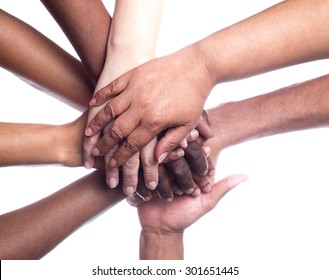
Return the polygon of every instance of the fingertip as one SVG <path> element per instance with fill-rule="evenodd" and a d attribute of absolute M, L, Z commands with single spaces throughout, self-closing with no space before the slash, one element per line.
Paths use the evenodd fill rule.
<path fill-rule="evenodd" d="M 88 126 L 85 130 L 85 135 L 88 136 L 92 136 L 93 132 L 92 128 Z"/>
<path fill-rule="evenodd" d="M 97 101 L 96 98 L 95 99 L 94 97 L 90 100 L 89 105 L 92 106 L 96 105 Z"/>

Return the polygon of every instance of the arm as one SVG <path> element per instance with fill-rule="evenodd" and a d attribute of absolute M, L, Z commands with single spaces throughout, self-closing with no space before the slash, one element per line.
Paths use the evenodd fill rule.
<path fill-rule="evenodd" d="M 328 97 L 329 91 L 329 74 L 321 77 L 280 89 L 274 92 L 235 102 L 227 103 L 208 110 L 210 124 L 217 136 L 208 141 L 216 155 L 221 150 L 230 146 L 250 140 L 281 133 L 320 127 L 329 126 L 329 101 Z"/>
<path fill-rule="evenodd" d="M 88 72 L 94 84 L 96 84 L 104 65 L 106 53 L 106 47 L 111 25 L 111 17 L 104 6 L 102 1 L 98 0 L 91 1 L 87 0 L 41 0 L 41 1 L 51 14 L 60 26 L 75 49 Z"/>
<path fill-rule="evenodd" d="M 157 260 L 178 260 L 184 258 L 184 253 L 183 236 L 185 229 L 194 223 L 200 218 L 214 208 L 222 197 L 231 189 L 247 179 L 246 175 L 235 175 L 226 178 L 215 184 L 210 192 L 201 194 L 196 198 L 185 195 L 177 197 L 170 203 L 156 199 L 138 206 L 138 213 L 141 226 L 140 243 L 140 259 Z"/>
<path fill-rule="evenodd" d="M 93 91 L 93 87 L 84 68 L 79 61 L 70 55 L 50 40 L 27 24 L 12 16 L 0 9 L 0 23 L 6 28 L 1 28 L 0 33 L 1 50 L 0 55 L 0 66 L 13 73 L 31 85 L 61 100 L 75 108 L 81 110 L 85 110 L 90 99 L 91 94 Z"/>
<path fill-rule="evenodd" d="M 149 0 L 135 1 L 117 0 L 115 6 L 111 29 L 107 46 L 107 53 L 104 68 L 95 89 L 96 91 L 128 70 L 154 57 L 156 42 L 160 21 L 163 1 L 161 0 L 153 1 Z M 153 152 L 156 142 L 155 138 L 149 145 L 148 151 L 142 152 L 141 159 L 145 176 L 145 181 L 146 185 L 153 189 L 157 186 L 158 178 L 156 161 L 154 159 Z M 139 160 L 139 155 L 137 152 L 123 167 L 124 190 L 127 195 L 131 195 L 136 189 L 138 176 Z M 85 165 L 88 168 L 92 167 L 94 158 L 91 154 L 91 150 L 98 139 L 99 135 L 95 135 L 94 137 L 85 139 L 84 151 Z M 105 160 L 107 167 L 107 181 L 109 186 L 113 188 L 118 184 L 118 169 L 109 167 L 111 152 L 105 156 Z M 88 119 L 92 118 L 101 108 L 93 108 L 90 110 Z"/>
<path fill-rule="evenodd" d="M 86 107 L 89 97 L 92 93 L 92 85 L 89 81 L 87 74 L 81 63 L 40 33 L 25 23 L 1 10 L 0 13 L 0 20 L 6 28 L 2 29 L 1 38 L 3 48 L 0 57 L 1 65 L 21 78 L 44 92 L 50 93 L 54 96 L 70 104 L 74 107 L 81 110 Z M 76 136 L 82 137 L 80 125 L 86 122 L 84 116 L 71 123 L 62 126 L 35 124 L 0 123 L 3 133 L 0 143 L 1 156 L 0 161 L 0 166 L 30 164 L 63 164 L 67 166 L 81 166 L 81 151 L 76 149 L 81 146 L 81 142 Z M 101 29 L 101 23 L 92 25 L 94 33 L 98 34 Z M 90 38 L 84 34 L 81 38 L 78 34 L 72 37 L 82 41 Z M 91 52 L 82 53 L 93 61 L 98 61 L 97 57 L 91 58 Z M 95 12 L 103 6 L 96 5 Z M 71 6 L 59 6 L 65 10 Z M 117 38 L 116 45 L 122 45 Z M 71 22 L 66 17 L 67 25 Z M 49 142 L 53 146 L 49 150 Z M 117 54 L 121 53 L 117 47 Z M 104 167 L 97 163 L 97 167 Z M 55 1 L 58 5 L 61 1 Z M 131 51 L 125 49 L 127 53 Z M 174 170 L 181 173 L 180 170 Z M 72 139 L 71 143 L 68 139 Z"/>
<path fill-rule="evenodd" d="M 104 102 L 108 97 L 114 97 L 106 105 L 106 110 L 112 112 L 111 116 L 106 115 L 104 110 L 91 122 L 86 132 L 90 135 L 98 132 L 109 121 L 116 119 L 110 130 L 97 145 L 101 154 L 119 141 L 124 142 L 114 155 L 117 165 L 121 165 L 133 153 L 141 149 L 153 136 L 158 134 L 162 131 L 167 130 L 166 135 L 158 142 L 155 152 L 156 158 L 161 161 L 167 152 L 176 146 L 191 128 L 195 126 L 205 101 L 214 86 L 218 83 L 238 79 L 283 67 L 295 64 L 328 57 L 329 47 L 329 40 L 327 34 L 329 1 L 286 0 L 243 21 L 217 32 L 171 55 L 153 60 L 127 73 L 97 93 L 91 101 L 91 105 L 98 105 Z M 123 125 L 128 120 L 134 120 L 128 128 Z M 143 92 L 149 97 L 146 103 L 143 98 Z M 145 111 L 137 113 L 137 108 L 145 108 Z M 122 132 L 120 137 L 116 137 L 115 131 Z M 137 100 L 135 92 L 140 92 Z M 181 102 L 177 102 L 177 93 Z"/>
<path fill-rule="evenodd" d="M 0 216 L 0 259 L 40 259 L 82 225 L 119 202 L 125 197 L 120 188 L 113 190 L 108 188 L 103 180 L 104 174 L 100 171 L 96 171 L 75 182 L 55 193 L 39 201 L 20 209 L 4 214 Z"/>

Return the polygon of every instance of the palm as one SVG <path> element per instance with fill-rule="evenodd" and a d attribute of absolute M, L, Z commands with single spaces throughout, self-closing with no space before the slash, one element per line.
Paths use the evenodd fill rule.
<path fill-rule="evenodd" d="M 246 180 L 246 176 L 242 175 L 232 175 L 220 181 L 213 186 L 211 192 L 203 193 L 196 197 L 185 195 L 177 197 L 171 202 L 166 202 L 157 198 L 149 202 L 140 204 L 138 207 L 138 214 L 142 228 L 160 229 L 160 230 L 177 232 L 185 229 L 215 207 L 218 202 L 229 190 L 243 181 Z"/>

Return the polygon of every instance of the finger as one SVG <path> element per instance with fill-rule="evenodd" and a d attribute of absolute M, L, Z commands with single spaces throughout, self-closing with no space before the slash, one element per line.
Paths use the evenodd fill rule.
<path fill-rule="evenodd" d="M 174 197 L 174 193 L 172 187 L 171 179 L 164 166 L 159 166 L 159 181 L 158 186 L 156 189 L 157 192 L 160 198 L 165 200 L 168 201 L 172 201 Z"/>
<path fill-rule="evenodd" d="M 153 140 L 144 147 L 141 151 L 141 159 L 144 178 L 145 183 L 147 187 L 151 190 L 153 190 L 157 187 L 158 183 L 158 163 L 154 155 L 154 150 L 157 142 L 157 138 L 153 138 Z"/>
<path fill-rule="evenodd" d="M 123 189 L 124 193 L 128 196 L 132 195 L 136 190 L 138 181 L 138 177 L 139 165 L 140 162 L 139 157 L 139 153 L 137 153 L 134 155 L 124 163 L 122 167 L 123 179 Z"/>
<path fill-rule="evenodd" d="M 113 99 L 112 99 L 105 104 L 104 105 L 102 109 L 90 120 L 86 127 L 85 131 L 85 135 L 90 136 L 91 136 L 99 132 L 109 123 L 128 109 L 129 105 L 129 103 L 127 99 L 122 96 L 119 96 Z"/>
<path fill-rule="evenodd" d="M 141 197 L 136 193 L 133 194 L 133 195 L 126 198 L 126 200 L 130 205 L 135 207 L 145 202 L 143 198 Z"/>
<path fill-rule="evenodd" d="M 110 188 L 114 188 L 118 185 L 119 181 L 119 170 L 116 166 L 116 168 L 113 168 L 109 166 L 109 162 L 111 159 L 114 153 L 118 147 L 118 145 L 116 145 L 111 151 L 104 156 L 106 171 L 106 178 L 107 184 Z"/>
<path fill-rule="evenodd" d="M 202 113 L 202 114 L 196 129 L 197 129 L 200 135 L 206 139 L 210 139 L 210 138 L 214 137 L 214 133 L 211 128 L 210 125 L 207 112 L 204 109 Z"/>
<path fill-rule="evenodd" d="M 192 174 L 190 168 L 188 164 L 184 158 L 182 158 L 175 161 L 169 162 L 165 164 L 166 168 L 169 170 L 171 175 L 180 189 L 186 194 L 191 194 L 194 192 L 193 179 Z"/>
<path fill-rule="evenodd" d="M 166 158 L 162 161 L 163 164 L 171 161 L 174 161 L 183 157 L 184 157 L 185 153 L 183 149 L 179 148 L 177 148 L 175 149 L 168 154 Z"/>
<path fill-rule="evenodd" d="M 85 168 L 89 169 L 93 167 L 94 166 L 94 162 L 95 160 L 93 154 L 92 156 L 92 151 L 98 140 L 100 136 L 100 134 L 97 134 L 91 137 L 86 136 L 84 137 L 83 148 L 83 159 Z"/>
<path fill-rule="evenodd" d="M 155 132 L 150 133 L 150 129 L 139 126 L 126 138 L 124 140 L 118 150 L 114 155 L 112 161 L 112 166 L 120 166 L 125 162 L 134 154 L 139 151 L 149 143 L 149 142 L 159 133 Z"/>
<path fill-rule="evenodd" d="M 121 143 L 123 140 L 127 141 L 126 137 L 128 136 L 130 132 L 134 130 L 138 124 L 138 120 L 135 118 L 130 118 L 127 113 L 123 113 L 119 118 L 114 121 L 107 131 L 103 136 L 97 143 L 91 153 L 95 156 L 103 155 L 109 152 L 117 143 Z M 134 149 L 128 153 L 124 159 L 120 161 L 121 165 L 125 162 L 141 149 Z M 114 167 L 116 166 L 111 166 Z"/>
<path fill-rule="evenodd" d="M 226 177 L 222 179 L 213 186 L 211 193 L 214 198 L 215 196 L 215 202 L 214 207 L 218 202 L 225 194 L 238 185 L 248 179 L 248 176 L 244 174 L 239 174 L 237 175 L 233 175 Z"/>
<path fill-rule="evenodd" d="M 203 150 L 202 146 L 200 145 L 195 141 L 189 143 L 187 147 L 184 151 L 185 153 L 185 157 L 191 168 L 192 172 L 199 176 L 207 175 L 208 171 L 208 162 L 204 153 Z"/>
<path fill-rule="evenodd" d="M 119 94 L 126 89 L 127 86 L 130 78 L 130 72 L 129 72 L 125 74 L 124 74 L 116 79 L 106 86 L 95 93 L 89 103 L 90 106 L 96 106 L 100 105 L 106 101 L 110 98 L 115 96 Z"/>
<path fill-rule="evenodd" d="M 186 139 L 188 143 L 193 141 L 197 139 L 199 135 L 199 132 L 195 129 L 193 129 L 188 135 L 186 138 Z"/>
<path fill-rule="evenodd" d="M 139 170 L 139 178 L 137 186 L 136 192 L 140 198 L 144 201 L 148 201 L 151 200 L 152 196 L 152 191 L 146 187 L 145 182 L 143 177 L 142 172 L 143 171 Z"/>

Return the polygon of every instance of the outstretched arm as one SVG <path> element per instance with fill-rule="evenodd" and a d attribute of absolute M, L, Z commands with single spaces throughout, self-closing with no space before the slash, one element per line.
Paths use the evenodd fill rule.
<path fill-rule="evenodd" d="M 209 122 L 214 131 L 216 136 L 208 141 L 214 151 L 219 151 L 230 146 L 250 140 L 272 135 L 306 129 L 324 127 L 329 125 L 329 101 L 328 97 L 329 91 L 329 75 L 325 75 L 314 79 L 280 89 L 276 91 L 262 95 L 239 101 L 226 103 L 208 110 Z"/>
<path fill-rule="evenodd" d="M 122 192 L 121 188 L 113 189 L 109 189 L 103 179 L 104 175 L 102 171 L 96 171 L 75 182 L 53 194 L 37 202 L 17 210 L 4 214 L 0 216 L 0 259 L 40 259 L 82 225 L 124 199 L 125 196 Z"/>
<path fill-rule="evenodd" d="M 177 146 L 190 129 L 194 127 L 201 113 L 204 103 L 214 86 L 219 83 L 246 77 L 279 68 L 295 64 L 328 57 L 329 51 L 329 39 L 327 35 L 329 20 L 329 2 L 324 0 L 312 1 L 303 0 L 299 1 L 287 0 L 229 27 L 215 33 L 171 55 L 151 61 L 125 74 L 97 93 L 90 104 L 99 105 L 109 98 L 112 98 L 94 120 L 91 121 L 86 133 L 92 135 L 100 130 L 110 121 L 115 120 L 109 132 L 97 145 L 102 154 L 119 142 L 123 143 L 113 156 L 117 165 L 121 165 L 134 153 L 139 150 L 153 137 L 166 129 L 166 134 L 158 143 L 155 151 L 157 159 L 161 160 L 167 152 Z M 107 115 L 104 111 L 110 111 L 112 115 Z M 146 108 L 141 113 L 138 108 Z M 123 125 L 129 121 L 129 127 Z M 120 135 L 114 133 L 120 131 Z"/>
<path fill-rule="evenodd" d="M 82 111 L 86 110 L 93 91 L 93 86 L 89 79 L 86 71 L 80 62 L 46 37 L 32 27 L 2 10 L 0 10 L 0 22 L 3 27 L 0 31 L 1 52 L 0 53 L 0 66 L 13 73 L 28 83 L 44 92 L 49 94 L 77 109 Z"/>
<path fill-rule="evenodd" d="M 41 0 L 41 1 L 51 14 L 60 26 L 73 46 L 87 70 L 94 84 L 95 85 L 103 69 L 106 55 L 106 47 L 111 25 L 111 17 L 101 0 L 95 0 L 91 1 L 87 0 Z"/>

